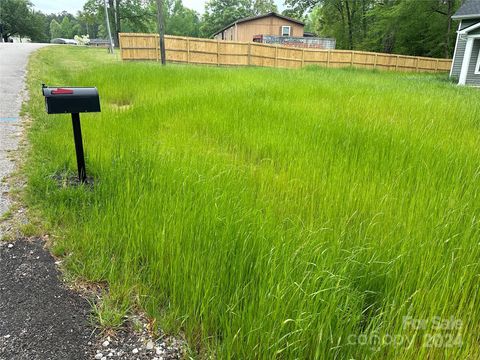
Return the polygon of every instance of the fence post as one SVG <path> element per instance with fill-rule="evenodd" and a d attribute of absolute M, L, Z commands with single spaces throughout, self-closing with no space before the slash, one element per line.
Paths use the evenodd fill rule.
<path fill-rule="evenodd" d="M 304 67 L 305 49 L 302 49 L 302 61 L 301 65 L 302 69 Z"/>
<path fill-rule="evenodd" d="M 416 72 L 418 72 L 419 66 L 419 59 L 420 58 L 416 57 Z"/>
<path fill-rule="evenodd" d="M 435 69 L 435 73 L 437 73 L 438 72 L 439 60 L 438 58 L 436 61 Z"/>
<path fill-rule="evenodd" d="M 396 61 L 395 70 L 398 71 L 399 59 L 399 55 L 396 56 Z"/>
<path fill-rule="evenodd" d="M 330 67 L 330 56 L 331 52 L 330 48 L 327 52 L 327 68 Z"/>
<path fill-rule="evenodd" d="M 275 63 L 274 67 L 278 67 L 278 45 L 275 45 L 275 60 L 274 65 Z"/>
<path fill-rule="evenodd" d="M 247 65 L 250 66 L 251 64 L 251 42 L 248 42 L 248 52 Z"/>
<path fill-rule="evenodd" d="M 377 67 L 377 58 L 378 54 L 376 53 L 375 52 L 374 61 L 374 67 L 372 68 L 376 69 Z"/>
<path fill-rule="evenodd" d="M 216 53 L 217 59 L 217 66 L 219 66 L 219 39 L 217 39 L 217 46 L 216 51 L 217 49 Z"/>
<path fill-rule="evenodd" d="M 123 56 L 122 44 L 123 40 L 123 34 L 120 33 L 119 36 L 119 48 L 122 61 L 124 59 Z"/>
<path fill-rule="evenodd" d="M 190 63 L 190 41 L 188 37 L 187 40 L 187 63 Z"/>
<path fill-rule="evenodd" d="M 355 51 L 352 50 L 351 55 L 351 65 L 353 68 L 354 63 L 354 59 Z"/>

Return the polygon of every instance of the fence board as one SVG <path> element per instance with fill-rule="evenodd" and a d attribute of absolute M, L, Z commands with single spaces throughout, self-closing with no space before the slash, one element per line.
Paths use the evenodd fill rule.
<path fill-rule="evenodd" d="M 299 68 L 311 65 L 316 65 L 335 68 L 352 66 L 361 68 L 378 69 L 406 72 L 446 72 L 450 71 L 452 60 L 448 59 L 419 57 L 360 51 L 311 49 L 294 48 L 270 44 L 237 42 L 174 36 L 165 36 L 166 55 L 167 61 L 183 63 L 236 66 L 253 66 L 291 68 Z M 159 39 L 158 34 L 126 33 L 120 33 L 121 59 L 126 60 L 150 60 L 159 61 Z"/>

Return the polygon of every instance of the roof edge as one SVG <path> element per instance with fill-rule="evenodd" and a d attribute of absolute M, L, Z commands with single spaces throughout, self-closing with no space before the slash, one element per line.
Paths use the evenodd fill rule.
<path fill-rule="evenodd" d="M 475 19 L 479 19 L 480 21 L 480 14 L 470 14 L 468 15 L 461 15 L 455 16 L 454 14 L 451 18 L 454 20 L 458 20 Z"/>
<path fill-rule="evenodd" d="M 477 29 L 480 28 L 480 21 L 477 23 L 467 27 L 459 31 L 457 31 L 457 33 L 462 34 L 467 34 L 472 31 Z"/>

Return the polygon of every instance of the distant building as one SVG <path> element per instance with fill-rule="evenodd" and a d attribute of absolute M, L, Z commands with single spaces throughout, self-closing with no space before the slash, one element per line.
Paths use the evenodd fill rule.
<path fill-rule="evenodd" d="M 286 46 L 309 48 L 316 48 L 335 49 L 335 39 L 326 39 L 314 37 L 312 33 L 304 33 L 304 22 L 272 12 L 262 15 L 240 19 L 213 34 L 214 39 L 244 42 L 257 42 L 273 44 L 280 44 Z"/>
<path fill-rule="evenodd" d="M 460 22 L 457 33 L 457 38 L 450 76 L 459 79 L 458 85 L 469 85 L 480 86 L 480 0 L 466 0 L 456 13 L 451 18 Z"/>
<path fill-rule="evenodd" d="M 89 46 L 98 47 L 106 47 L 106 48 L 110 46 L 110 44 L 109 40 L 105 39 L 90 39 L 89 43 L 88 44 Z"/>

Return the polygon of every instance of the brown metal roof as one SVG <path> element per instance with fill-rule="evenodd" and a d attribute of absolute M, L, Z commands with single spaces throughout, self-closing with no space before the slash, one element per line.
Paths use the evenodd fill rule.
<path fill-rule="evenodd" d="M 274 12 L 270 12 L 262 15 L 248 17 L 241 19 L 237 20 L 221 29 L 214 33 L 212 36 L 214 36 L 235 25 L 241 23 L 259 19 L 268 17 L 273 16 L 289 21 L 294 22 L 303 26 L 304 26 L 304 22 L 289 17 L 278 14 Z"/>

